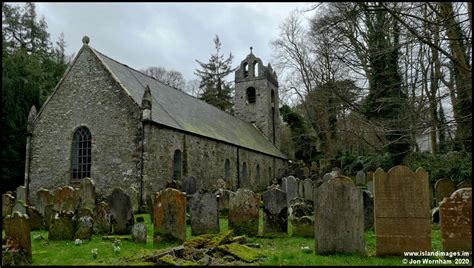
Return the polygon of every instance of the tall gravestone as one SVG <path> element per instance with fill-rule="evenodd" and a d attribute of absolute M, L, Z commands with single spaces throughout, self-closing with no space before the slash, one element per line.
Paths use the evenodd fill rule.
<path fill-rule="evenodd" d="M 236 235 L 240 235 L 245 234 L 249 236 L 255 236 L 258 234 L 259 214 L 259 210 L 260 196 L 252 191 L 247 189 L 239 188 L 235 193 L 231 193 L 230 200 L 230 204 L 228 217 L 229 223 L 229 227 L 233 229 Z"/>
<path fill-rule="evenodd" d="M 439 207 L 441 236 L 443 248 L 444 251 L 452 252 L 455 251 L 463 251 L 472 252 L 472 188 L 463 188 L 454 192 L 449 198 L 445 199 L 441 202 Z"/>
<path fill-rule="evenodd" d="M 304 199 L 307 200 L 313 201 L 313 181 L 310 179 L 306 179 L 303 181 L 304 189 Z"/>
<path fill-rule="evenodd" d="M 183 179 L 182 187 L 182 191 L 186 193 L 187 195 L 191 195 L 197 192 L 197 181 L 195 177 L 193 176 L 188 176 Z"/>
<path fill-rule="evenodd" d="M 15 201 L 14 197 L 10 194 L 8 193 L 4 193 L 6 194 L 2 194 L 2 218 L 6 217 L 6 216 L 11 214 L 14 206 Z"/>
<path fill-rule="evenodd" d="M 93 218 L 94 221 L 93 226 L 93 232 L 96 233 L 103 234 L 107 234 L 111 233 L 112 227 L 110 211 L 110 207 L 109 206 L 106 202 L 102 201 L 103 202 L 98 203 L 94 209 Z"/>
<path fill-rule="evenodd" d="M 18 186 L 16 189 L 16 202 L 23 202 L 26 206 L 26 187 L 24 186 Z"/>
<path fill-rule="evenodd" d="M 293 176 L 289 176 L 285 178 L 284 177 L 282 183 L 282 187 L 283 191 L 287 193 L 287 203 L 294 198 L 298 197 L 298 185 L 296 180 Z"/>
<path fill-rule="evenodd" d="M 10 215 L 6 216 L 4 223 L 5 227 L 5 236 L 13 240 L 17 243 L 19 249 L 23 251 L 30 263 L 32 259 L 32 254 L 30 228 L 30 224 L 28 216 L 26 214 L 22 214 L 18 212 L 14 212 Z M 6 256 L 2 256 L 2 260 L 3 258 Z"/>
<path fill-rule="evenodd" d="M 155 195 L 153 216 L 154 230 L 154 243 L 159 243 L 162 241 L 185 241 L 186 237 L 185 228 L 186 195 L 178 189 L 167 188 L 162 190 Z"/>
<path fill-rule="evenodd" d="M 196 235 L 216 233 L 219 233 L 219 227 L 218 204 L 217 198 L 214 193 L 206 192 L 205 193 L 195 192 L 189 201 L 190 214 L 191 218 L 191 232 L 193 236 Z"/>
<path fill-rule="evenodd" d="M 112 226 L 112 230 L 114 234 L 130 234 L 132 228 L 134 223 L 133 210 L 130 198 L 123 190 L 119 188 L 115 188 L 112 192 L 107 198 L 107 202 L 110 208 L 110 213 Z"/>
<path fill-rule="evenodd" d="M 75 190 L 70 186 L 66 186 L 64 187 L 59 187 L 55 189 L 54 194 L 53 205 L 54 203 L 54 210 L 61 212 L 75 212 L 77 205 L 77 200 Z"/>
<path fill-rule="evenodd" d="M 374 224 L 374 201 L 373 196 L 371 192 L 366 190 L 362 190 L 363 195 L 364 211 L 364 230 L 367 230 L 373 228 Z"/>
<path fill-rule="evenodd" d="M 364 226 L 363 197 L 360 189 L 356 187 L 350 178 L 340 176 L 322 184 L 318 189 L 317 199 L 315 210 L 315 217 L 314 222 L 315 226 L 316 246 L 315 244 L 316 253 L 321 254 L 344 253 L 355 253 L 362 254 L 365 252 L 364 245 Z"/>
<path fill-rule="evenodd" d="M 391 168 L 386 174 L 382 168 L 377 169 L 374 175 L 374 206 L 376 250 L 376 255 L 401 255 L 405 252 L 410 251 L 431 251 L 431 246 L 430 226 L 431 220 L 429 201 L 429 192 L 428 173 L 422 168 L 418 168 L 414 173 L 408 168 L 400 165 Z"/>
<path fill-rule="evenodd" d="M 451 195 L 455 190 L 455 185 L 451 180 L 444 178 L 439 180 L 435 183 L 436 205 L 439 206 L 439 203 L 446 197 L 450 197 Z"/>
<path fill-rule="evenodd" d="M 270 236 L 282 236 L 280 235 L 286 236 L 288 233 L 288 211 L 287 198 L 286 193 L 276 188 L 273 188 L 263 193 L 264 217 L 263 234 Z"/>
<path fill-rule="evenodd" d="M 297 180 L 298 192 L 298 197 L 303 198 L 304 198 L 304 180 L 300 179 L 295 179 Z"/>
<path fill-rule="evenodd" d="M 45 216 L 45 210 L 46 206 L 53 204 L 53 196 L 50 192 L 49 190 L 42 188 L 38 190 L 36 196 L 37 199 L 36 206 L 41 215 Z"/>
<path fill-rule="evenodd" d="M 93 210 L 95 206 L 96 192 L 95 188 L 95 184 L 93 180 L 89 178 L 84 178 L 81 182 L 81 184 L 78 193 L 81 200 L 81 207 L 83 208 L 87 208 Z"/>

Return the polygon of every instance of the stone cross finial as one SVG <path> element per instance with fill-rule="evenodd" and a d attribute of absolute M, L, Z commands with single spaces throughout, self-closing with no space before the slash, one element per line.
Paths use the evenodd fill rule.
<path fill-rule="evenodd" d="M 82 41 L 84 45 L 88 45 L 90 41 L 90 38 L 88 36 L 84 36 L 82 39 Z"/>

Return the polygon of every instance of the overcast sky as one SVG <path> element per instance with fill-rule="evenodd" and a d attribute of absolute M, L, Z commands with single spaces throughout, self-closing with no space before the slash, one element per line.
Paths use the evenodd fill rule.
<path fill-rule="evenodd" d="M 66 45 L 66 53 L 70 55 L 77 52 L 82 44 L 81 40 L 84 35 L 91 37 L 89 45 L 108 56 L 133 68 L 140 69 L 152 66 L 159 66 L 180 71 L 187 80 L 196 78 L 193 72 L 198 66 L 194 59 L 206 62 L 215 50 L 213 42 L 214 34 L 218 35 L 222 44 L 222 50 L 227 57 L 230 51 L 234 55 L 233 66 L 237 66 L 249 52 L 249 47 L 253 46 L 253 53 L 266 64 L 272 61 L 272 50 L 270 42 L 278 36 L 279 26 L 292 10 L 306 8 L 310 3 L 286 3 L 276 2 L 274 3 L 36 3 L 38 17 L 44 16 L 48 25 L 48 31 L 51 35 L 51 39 L 54 43 L 62 31 L 65 35 Z"/>

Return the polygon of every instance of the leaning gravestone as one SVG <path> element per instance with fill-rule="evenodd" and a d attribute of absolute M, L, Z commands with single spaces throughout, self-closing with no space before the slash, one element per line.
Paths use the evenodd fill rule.
<path fill-rule="evenodd" d="M 40 213 L 44 216 L 45 212 L 45 207 L 48 205 L 53 204 L 53 197 L 49 190 L 42 188 L 41 189 L 37 191 L 36 197 L 37 199 L 36 206 Z"/>
<path fill-rule="evenodd" d="M 365 185 L 366 183 L 366 175 L 364 171 L 360 170 L 356 173 L 356 185 Z"/>
<path fill-rule="evenodd" d="M 93 226 L 94 222 L 91 216 L 83 216 L 78 219 L 75 233 L 74 238 L 76 239 L 87 240 L 91 240 L 92 235 L 93 231 Z"/>
<path fill-rule="evenodd" d="M 2 195 L 2 218 L 6 217 L 6 216 L 11 214 L 14 206 L 15 205 L 14 198 L 11 194 L 7 193 L 6 193 Z"/>
<path fill-rule="evenodd" d="M 5 229 L 5 237 L 11 239 L 16 243 L 18 248 L 26 257 L 29 263 L 32 259 L 31 237 L 30 230 L 31 232 L 30 226 L 29 219 L 26 214 L 22 214 L 18 212 L 13 212 L 12 215 L 7 215 L 4 221 Z M 2 252 L 2 264 L 3 266 L 3 261 L 5 257 L 5 253 Z"/>
<path fill-rule="evenodd" d="M 373 228 L 374 224 L 374 201 L 373 196 L 371 192 L 366 190 L 362 190 L 363 195 L 364 213 L 364 230 L 367 230 Z"/>
<path fill-rule="evenodd" d="M 196 178 L 193 176 L 188 176 L 183 179 L 182 187 L 182 191 L 186 193 L 188 196 L 194 194 L 197 190 L 197 185 Z"/>
<path fill-rule="evenodd" d="M 356 187 L 350 178 L 340 176 L 330 180 L 319 187 L 317 196 L 318 200 L 315 203 L 315 219 L 316 253 L 320 254 L 343 253 L 357 253 L 362 254 L 365 252 L 364 245 L 364 224 L 363 197 L 360 189 Z"/>
<path fill-rule="evenodd" d="M 214 193 L 206 192 L 205 193 L 195 192 L 189 201 L 190 214 L 191 218 L 191 233 L 193 236 L 198 235 L 209 233 L 219 233 L 219 227 L 218 204 L 217 198 Z"/>
<path fill-rule="evenodd" d="M 94 233 L 105 234 L 109 234 L 111 231 L 112 226 L 111 221 L 110 209 L 109 205 L 105 202 L 101 201 L 103 202 L 98 203 L 95 208 L 94 210 L 93 219 L 94 220 L 93 229 Z"/>
<path fill-rule="evenodd" d="M 413 173 L 408 167 L 398 165 L 392 168 L 386 173 L 379 167 L 374 174 L 374 206 L 376 250 L 376 255 L 401 255 L 405 252 L 412 251 L 431 251 L 431 238 L 430 234 L 431 226 L 431 222 L 429 200 L 429 191 L 428 174 L 423 168 L 419 168 Z"/>
<path fill-rule="evenodd" d="M 186 236 L 185 227 L 186 195 L 178 189 L 167 188 L 162 190 L 155 195 L 153 216 L 154 230 L 154 243 L 159 243 L 163 241 L 185 241 Z"/>
<path fill-rule="evenodd" d="M 66 186 L 64 187 L 59 187 L 55 189 L 54 194 L 54 200 L 53 202 L 54 206 L 54 210 L 61 212 L 67 212 L 69 211 L 74 213 L 76 209 L 77 205 L 77 202 L 75 190 L 70 186 Z"/>
<path fill-rule="evenodd" d="M 283 191 L 287 193 L 287 203 L 294 198 L 298 197 L 298 185 L 296 180 L 293 176 L 289 176 L 285 178 L 284 177 L 282 183 L 282 187 Z"/>
<path fill-rule="evenodd" d="M 460 182 L 456 187 L 456 189 L 467 188 L 472 188 L 472 181 L 465 181 L 467 180 Z"/>
<path fill-rule="evenodd" d="M 136 213 L 139 211 L 140 203 L 140 193 L 136 188 L 132 186 L 133 187 L 128 188 L 128 193 L 130 197 L 132 205 L 133 212 Z"/>
<path fill-rule="evenodd" d="M 130 234 L 132 228 L 134 223 L 133 210 L 130 198 L 123 190 L 119 188 L 115 188 L 112 192 L 107 198 L 107 202 L 110 208 L 111 221 L 112 225 L 112 232 L 115 234 Z"/>
<path fill-rule="evenodd" d="M 241 235 L 256 236 L 258 233 L 259 216 L 259 212 L 260 196 L 252 191 L 247 189 L 240 188 L 236 192 L 231 194 L 230 199 L 230 204 L 228 217 L 229 223 L 229 227 L 234 229 L 235 235 Z"/>
<path fill-rule="evenodd" d="M 73 240 L 75 233 L 75 224 L 74 213 L 70 211 L 66 211 L 62 212 L 58 212 L 50 219 L 48 239 L 51 240 Z"/>
<path fill-rule="evenodd" d="M 450 197 L 451 195 L 455 190 L 455 184 L 450 180 L 445 178 L 438 180 L 435 184 L 436 205 L 439 206 L 439 203 L 446 197 Z"/>
<path fill-rule="evenodd" d="M 310 179 L 306 179 L 303 181 L 304 189 L 304 199 L 307 200 L 313 201 L 313 181 Z"/>
<path fill-rule="evenodd" d="M 274 188 L 263 193 L 264 214 L 264 218 L 263 233 L 270 236 L 277 235 L 281 235 L 286 236 L 288 232 L 288 211 L 287 198 L 286 193 L 278 189 Z"/>
<path fill-rule="evenodd" d="M 147 236 L 147 228 L 145 224 L 144 225 L 144 221 L 143 217 L 137 217 L 137 223 L 133 226 L 132 231 L 132 241 L 135 243 L 139 243 L 146 244 Z"/>
<path fill-rule="evenodd" d="M 461 251 L 472 252 L 472 188 L 463 188 L 454 192 L 450 197 L 443 200 L 440 204 L 440 226 L 443 249 L 446 252 Z"/>
<path fill-rule="evenodd" d="M 89 178 L 84 178 L 81 182 L 81 184 L 79 190 L 77 194 L 78 194 L 81 200 L 81 207 L 84 208 L 88 208 L 92 210 L 94 209 L 95 205 L 96 193 L 95 188 L 95 184 L 93 180 Z"/>

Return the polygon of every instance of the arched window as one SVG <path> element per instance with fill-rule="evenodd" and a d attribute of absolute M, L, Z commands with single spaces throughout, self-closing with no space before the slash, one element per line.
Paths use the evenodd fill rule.
<path fill-rule="evenodd" d="M 246 91 L 247 99 L 247 103 L 252 104 L 250 103 L 255 103 L 256 99 L 256 95 L 255 88 L 251 87 L 249 87 L 249 89 L 248 87 Z"/>
<path fill-rule="evenodd" d="M 243 162 L 242 169 L 242 178 L 245 183 L 246 183 L 247 177 L 248 175 L 247 166 L 246 162 Z M 248 185 L 243 185 L 246 186 Z"/>
<path fill-rule="evenodd" d="M 224 176 L 225 180 L 229 180 L 230 178 L 230 161 L 229 159 L 225 159 L 224 172 Z"/>
<path fill-rule="evenodd" d="M 90 172 L 91 168 L 91 133 L 87 127 L 79 127 L 74 133 L 72 143 L 72 179 L 81 179 L 91 176 Z"/>
<path fill-rule="evenodd" d="M 244 71 L 244 78 L 247 78 L 249 73 L 249 67 L 247 62 L 245 62 L 243 67 Z"/>
<path fill-rule="evenodd" d="M 258 63 L 256 60 L 253 64 L 253 77 L 258 77 Z"/>
<path fill-rule="evenodd" d="M 256 169 L 256 183 L 259 184 L 260 182 L 261 175 L 260 168 L 259 164 L 257 164 Z"/>
<path fill-rule="evenodd" d="M 182 172 L 182 162 L 181 151 L 179 150 L 175 150 L 174 157 L 174 168 L 173 179 L 176 180 L 181 180 Z"/>

